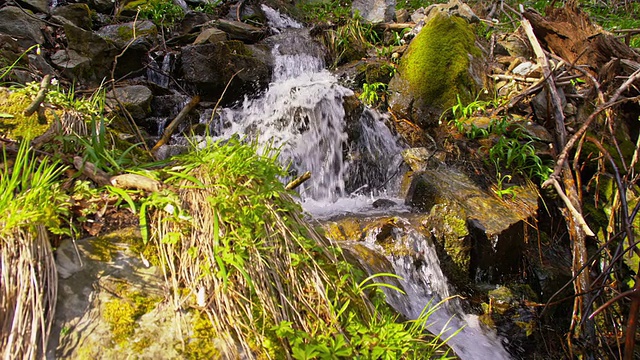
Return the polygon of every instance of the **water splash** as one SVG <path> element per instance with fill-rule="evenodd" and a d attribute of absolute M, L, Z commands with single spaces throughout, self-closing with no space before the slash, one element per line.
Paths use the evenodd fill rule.
<path fill-rule="evenodd" d="M 276 10 L 269 7 L 269 6 L 262 4 L 261 8 L 267 19 L 270 27 L 273 32 L 278 33 L 287 28 L 292 28 L 299 29 L 303 27 L 302 24 L 299 23 L 286 15 L 282 14 Z"/>

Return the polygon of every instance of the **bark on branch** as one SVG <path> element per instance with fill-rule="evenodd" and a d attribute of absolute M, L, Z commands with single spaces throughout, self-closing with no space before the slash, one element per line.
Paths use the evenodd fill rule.
<path fill-rule="evenodd" d="M 196 95 L 191 100 L 180 112 L 176 117 L 165 129 L 159 141 L 155 145 L 152 149 L 152 152 L 156 152 L 161 146 L 167 143 L 172 135 L 178 127 L 186 118 L 189 113 L 200 101 L 200 97 Z"/>
<path fill-rule="evenodd" d="M 51 79 L 51 75 L 47 73 L 43 78 L 40 85 L 40 89 L 37 94 L 35 99 L 31 103 L 24 111 L 24 115 L 28 117 L 37 111 L 40 106 L 45 99 Z"/>

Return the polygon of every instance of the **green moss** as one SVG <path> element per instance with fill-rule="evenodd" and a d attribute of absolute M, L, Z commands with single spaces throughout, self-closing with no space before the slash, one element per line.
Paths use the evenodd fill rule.
<path fill-rule="evenodd" d="M 126 26 L 119 26 L 116 31 L 118 36 L 121 39 L 126 41 L 132 38 L 133 38 L 133 31 L 132 27 Z"/>
<path fill-rule="evenodd" d="M 217 336 L 211 323 L 207 315 L 198 311 L 194 311 L 192 321 L 193 336 L 187 341 L 181 355 L 188 359 L 209 359 L 220 358 L 221 354 L 215 345 L 215 340 Z"/>
<path fill-rule="evenodd" d="M 4 88 L 0 88 L 0 136 L 7 137 L 13 139 L 31 139 L 43 134 L 47 129 L 49 125 L 47 123 L 41 124 L 38 119 L 38 115 L 34 113 L 32 116 L 24 116 L 23 112 L 31 102 L 31 98 L 20 92 L 14 92 Z M 53 118 L 50 112 L 48 118 Z M 57 112 L 59 116 L 61 112 Z"/>
<path fill-rule="evenodd" d="M 137 290 L 131 290 L 126 283 L 116 289 L 116 294 L 120 297 L 111 299 L 103 306 L 102 317 L 110 326 L 113 342 L 120 345 L 126 345 L 134 334 L 137 326 L 136 323 L 141 316 L 153 310 L 161 299 L 153 296 L 148 296 Z M 150 341 L 138 341 L 133 346 L 138 350 L 143 350 L 150 345 Z"/>
<path fill-rule="evenodd" d="M 398 70 L 409 83 L 414 96 L 418 97 L 425 105 L 445 108 L 453 106 L 456 99 L 456 94 L 460 94 L 464 103 L 473 100 L 473 81 L 468 74 L 470 65 L 469 55 L 480 56 L 480 51 L 475 45 L 475 36 L 472 29 L 466 21 L 459 17 L 440 14 L 434 17 L 422 30 L 413 41 L 407 52 L 403 57 Z"/>

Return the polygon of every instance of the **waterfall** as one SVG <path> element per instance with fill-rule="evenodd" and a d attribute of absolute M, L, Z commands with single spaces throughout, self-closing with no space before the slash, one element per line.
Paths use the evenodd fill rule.
<path fill-rule="evenodd" d="M 369 211 L 374 197 L 385 190 L 399 188 L 392 180 L 402 161 L 400 154 L 402 147 L 386 125 L 386 116 L 367 108 L 358 116 L 347 119 L 344 103 L 345 97 L 354 96 L 352 91 L 340 85 L 335 76 L 325 69 L 322 49 L 297 22 L 263 5 L 263 9 L 275 35 L 268 40 L 272 47 L 274 69 L 272 81 L 265 91 L 253 98 L 247 98 L 238 106 L 217 110 L 209 132 L 224 139 L 237 134 L 249 136 L 263 146 L 280 148 L 282 161 L 288 166 L 293 177 L 309 170 L 313 177 L 300 188 L 301 201 L 306 211 L 317 217 L 328 217 L 335 213 Z M 410 256 L 389 257 L 394 272 L 404 279 L 399 284 L 407 291 L 405 296 L 387 292 L 389 303 L 399 312 L 411 319 L 417 318 L 425 307 L 450 297 L 448 282 L 442 272 L 436 252 L 430 240 L 415 230 L 409 230 L 402 236 L 403 246 L 413 249 L 418 258 Z M 460 333 L 450 339 L 449 344 L 462 359 L 510 359 L 496 335 L 482 328 L 475 316 L 465 314 L 455 299 L 443 304 L 429 319 L 429 330 L 446 338 L 461 328 Z M 376 249 L 374 233 L 364 241 L 371 248 Z M 400 205 L 392 211 L 396 213 L 408 210 Z"/>
<path fill-rule="evenodd" d="M 292 177 L 310 171 L 313 177 L 300 188 L 301 199 L 306 200 L 334 201 L 347 195 L 348 191 L 362 187 L 371 189 L 385 182 L 390 161 L 399 163 L 401 148 L 384 123 L 384 117 L 370 110 L 362 112 L 359 123 L 353 126 L 358 137 L 350 142 L 346 129 L 347 123 L 343 98 L 355 95 L 352 91 L 338 84 L 336 77 L 327 70 L 322 58 L 323 50 L 297 22 L 271 11 L 266 11 L 274 30 L 280 34 L 271 37 L 274 68 L 272 81 L 266 91 L 257 98 L 245 100 L 240 106 L 219 110 L 217 121 L 212 124 L 211 132 L 225 137 L 239 133 L 256 138 L 261 145 L 280 148 L 282 161 L 290 167 Z M 358 153 L 350 159 L 346 155 Z"/>

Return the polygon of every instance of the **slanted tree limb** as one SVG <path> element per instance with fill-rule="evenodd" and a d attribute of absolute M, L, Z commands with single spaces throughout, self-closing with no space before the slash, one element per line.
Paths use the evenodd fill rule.
<path fill-rule="evenodd" d="M 309 179 L 311 178 L 311 173 L 312 172 L 308 171 L 303 174 L 295 179 L 288 183 L 285 187 L 286 190 L 292 190 L 298 187 L 303 183 Z"/>
<path fill-rule="evenodd" d="M 47 73 L 43 78 L 40 85 L 40 89 L 37 94 L 35 98 L 31 103 L 24 111 L 24 116 L 30 116 L 37 111 L 40 106 L 45 99 L 51 79 L 51 75 Z"/>
<path fill-rule="evenodd" d="M 167 143 L 172 135 L 178 127 L 186 118 L 189 113 L 200 101 L 200 96 L 196 95 L 191 100 L 180 112 L 171 122 L 165 129 L 161 137 L 152 149 L 151 151 L 155 152 L 163 145 Z"/>
<path fill-rule="evenodd" d="M 590 290 L 589 268 L 587 264 L 588 255 L 586 244 L 586 237 L 595 235 L 587 225 L 581 213 L 581 199 L 576 186 L 576 179 L 566 163 L 559 168 L 559 177 L 551 178 L 546 182 L 552 184 L 564 202 L 568 210 L 563 212 L 572 246 L 572 271 L 575 278 L 573 283 L 575 294 L 586 293 Z M 537 39 L 530 22 L 526 19 L 522 19 L 521 24 L 529 40 L 536 55 L 538 63 L 542 70 L 546 88 L 550 97 L 554 118 L 556 147 L 565 148 L 567 134 L 564 122 L 564 115 L 562 109 L 562 104 L 556 86 L 554 77 L 545 54 Z M 585 321 L 585 314 L 589 312 L 588 305 L 592 302 L 584 300 L 584 296 L 575 296 L 571 326 L 567 338 L 570 351 L 572 353 L 572 337 L 586 336 L 587 341 L 592 341 L 595 334 L 595 328 L 592 320 Z M 561 179 L 564 186 L 564 191 L 558 180 Z M 586 266 L 588 271 L 579 271 Z"/>

